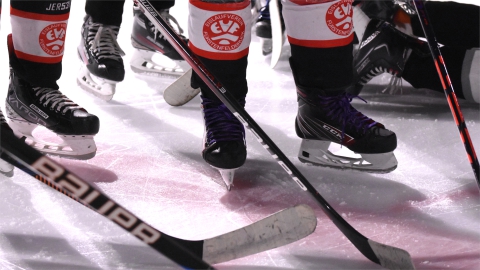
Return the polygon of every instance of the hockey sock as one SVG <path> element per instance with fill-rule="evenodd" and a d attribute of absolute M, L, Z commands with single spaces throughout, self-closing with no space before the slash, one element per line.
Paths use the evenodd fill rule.
<path fill-rule="evenodd" d="M 283 14 L 287 30 L 288 38 L 291 48 L 291 65 L 297 85 L 309 88 L 316 88 L 325 91 L 342 88 L 348 87 L 352 81 L 352 73 L 353 28 L 352 17 L 353 13 L 352 2 L 348 0 L 326 1 L 289 0 L 283 4 Z"/>
<path fill-rule="evenodd" d="M 10 65 L 19 77 L 38 87 L 44 87 L 58 89 L 56 82 L 61 77 L 62 67 L 61 62 L 63 57 L 65 38 L 70 9 L 70 1 L 34 1 L 10 0 L 12 33 L 8 43 L 10 60 Z"/>
<path fill-rule="evenodd" d="M 247 60 L 251 36 L 251 21 L 250 0 L 238 1 L 239 0 L 226 1 L 210 1 L 190 0 L 189 9 L 190 13 L 189 20 L 189 46 L 207 68 L 225 87 L 238 100 L 244 99 L 248 91 L 246 77 Z M 192 86 L 200 86 L 202 91 L 202 95 L 213 100 L 218 100 L 208 87 L 194 74 L 192 77 Z"/>

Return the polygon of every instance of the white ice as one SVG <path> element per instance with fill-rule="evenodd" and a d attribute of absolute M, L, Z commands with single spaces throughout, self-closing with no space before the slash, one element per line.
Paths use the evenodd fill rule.
<path fill-rule="evenodd" d="M 174 81 L 173 77 L 149 78 L 134 76 L 128 65 L 132 51 L 129 38 L 132 21 L 131 2 L 126 2 L 119 42 L 125 52 L 126 80 L 117 85 L 117 92 L 111 102 L 105 102 L 80 89 L 75 82 L 80 65 L 76 51 L 80 38 L 80 28 L 84 14 L 84 1 L 73 1 L 69 23 L 62 78 L 59 82 L 62 92 L 101 119 L 101 130 L 95 138 L 98 148 L 97 156 L 88 161 L 56 160 L 102 190 L 112 198 L 162 232 L 181 238 L 195 240 L 209 238 L 247 225 L 282 209 L 303 203 L 314 208 L 318 218 L 317 230 L 305 239 L 270 251 L 216 265 L 220 269 L 382 269 L 362 255 L 332 223 L 309 193 L 301 190 L 250 133 L 247 134 L 248 160 L 237 172 L 232 190 L 227 192 L 217 171 L 206 165 L 200 156 L 203 127 L 198 96 L 183 107 L 171 107 L 163 101 L 162 90 Z M 250 114 L 308 180 L 342 217 L 363 235 L 378 242 L 404 249 L 410 253 L 417 269 L 480 269 L 480 193 L 444 94 L 426 90 L 416 90 L 406 86 L 403 95 L 381 94 L 382 86 L 371 84 L 361 94 L 369 102 L 353 101 L 356 108 L 397 133 L 398 147 L 395 152 L 399 164 L 396 170 L 388 174 L 372 174 L 321 168 L 302 164 L 296 159 L 300 140 L 295 134 L 294 123 L 297 110 L 295 88 L 288 62 L 288 46 L 275 70 L 269 68 L 270 58 L 262 56 L 259 39 L 253 37 L 250 50 L 248 76 L 249 86 L 246 109 Z M 175 264 L 108 220 L 16 169 L 14 177 L 0 179 L 0 269 L 153 269 L 178 268 Z M 8 1 L 3 1 L 1 40 L 1 101 L 5 98 L 8 85 L 6 34 L 10 32 Z M 480 105 L 459 100 L 475 148 L 480 150 Z M 171 12 L 186 29 L 187 1 L 181 0 Z M 39 131 L 39 135 L 54 138 L 46 131 Z M 376 84 L 387 83 L 378 78 Z"/>

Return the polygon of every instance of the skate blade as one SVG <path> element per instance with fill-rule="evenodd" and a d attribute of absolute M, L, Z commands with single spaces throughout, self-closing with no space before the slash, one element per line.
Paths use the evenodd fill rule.
<path fill-rule="evenodd" d="M 348 148 L 329 141 L 303 140 L 299 152 L 298 157 L 301 162 L 312 165 L 332 168 L 344 170 L 353 170 L 374 173 L 388 173 L 396 169 L 398 164 L 393 152 L 374 154 L 361 154 L 352 152 Z"/>
<path fill-rule="evenodd" d="M 167 75 L 180 76 L 184 74 L 190 67 L 186 61 L 182 60 L 173 60 L 166 56 L 162 54 L 144 50 L 136 49 L 131 57 L 130 66 L 133 72 L 142 75 L 157 77 Z"/>
<path fill-rule="evenodd" d="M 273 46 L 272 43 L 272 39 L 266 38 L 260 38 L 260 41 L 262 49 L 262 53 L 265 57 L 266 56 L 272 53 Z"/>
<path fill-rule="evenodd" d="M 114 94 L 116 90 L 116 82 L 99 78 L 90 73 L 86 67 L 82 66 L 80 70 L 79 75 L 77 78 L 77 84 L 84 90 L 103 100 L 107 101 L 112 100 Z"/>
<path fill-rule="evenodd" d="M 237 169 L 225 169 L 213 167 L 216 169 L 220 172 L 222 178 L 225 184 L 227 191 L 230 191 L 232 186 L 233 186 L 234 174 Z"/>
<path fill-rule="evenodd" d="M 14 166 L 7 162 L 1 159 L 0 160 L 0 175 L 3 175 L 7 177 L 13 177 L 14 171 Z"/>

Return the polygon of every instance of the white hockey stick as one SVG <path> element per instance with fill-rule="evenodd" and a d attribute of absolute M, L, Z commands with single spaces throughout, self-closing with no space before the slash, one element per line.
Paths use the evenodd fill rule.
<path fill-rule="evenodd" d="M 169 105 L 174 106 L 181 106 L 185 104 L 195 97 L 200 92 L 200 88 L 192 88 L 190 84 L 192 74 L 192 70 L 191 68 L 181 76 L 164 90 L 163 95 L 164 99 Z"/>
<path fill-rule="evenodd" d="M 270 18 L 271 22 L 272 38 L 272 50 L 270 68 L 275 68 L 281 56 L 283 48 L 284 41 L 281 23 L 280 13 L 278 1 L 281 0 L 270 0 L 269 4 Z"/>

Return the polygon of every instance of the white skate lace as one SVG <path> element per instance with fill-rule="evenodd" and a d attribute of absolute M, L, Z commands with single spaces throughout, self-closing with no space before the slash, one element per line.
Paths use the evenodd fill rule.
<path fill-rule="evenodd" d="M 168 10 L 162 10 L 159 12 L 161 17 L 162 17 L 169 27 L 173 29 L 178 35 L 183 35 L 184 31 L 180 26 L 178 22 L 173 16 L 169 14 Z M 165 39 L 165 38 L 161 33 L 153 24 L 154 23 L 149 22 L 150 28 L 153 33 L 154 31 L 154 36 L 156 40 L 159 37 Z M 170 23 L 174 23 L 176 27 L 175 27 Z"/>
<path fill-rule="evenodd" d="M 118 61 L 125 55 L 124 51 L 120 47 L 117 41 L 117 37 L 119 29 L 119 27 L 105 25 L 97 23 L 90 23 L 89 26 L 87 41 L 91 48 L 90 48 L 97 59 L 101 59 L 105 58 L 112 59 Z"/>
<path fill-rule="evenodd" d="M 0 109 L 0 124 L 6 124 L 7 123 L 2 111 Z"/>
<path fill-rule="evenodd" d="M 394 94 L 402 93 L 403 91 L 403 82 L 401 76 L 398 71 L 392 70 L 394 69 L 386 68 L 381 66 L 377 66 L 371 70 L 361 78 L 361 81 L 364 86 L 366 84 L 375 77 L 381 74 L 386 73 L 390 74 L 391 76 L 389 83 L 381 92 L 383 93 Z"/>
<path fill-rule="evenodd" d="M 33 87 L 35 94 L 39 99 L 42 105 L 45 107 L 49 106 L 51 110 L 55 110 L 64 114 L 68 111 L 73 111 L 78 110 L 83 108 L 75 103 L 69 99 L 58 90 L 52 89 L 51 88 Z"/>

